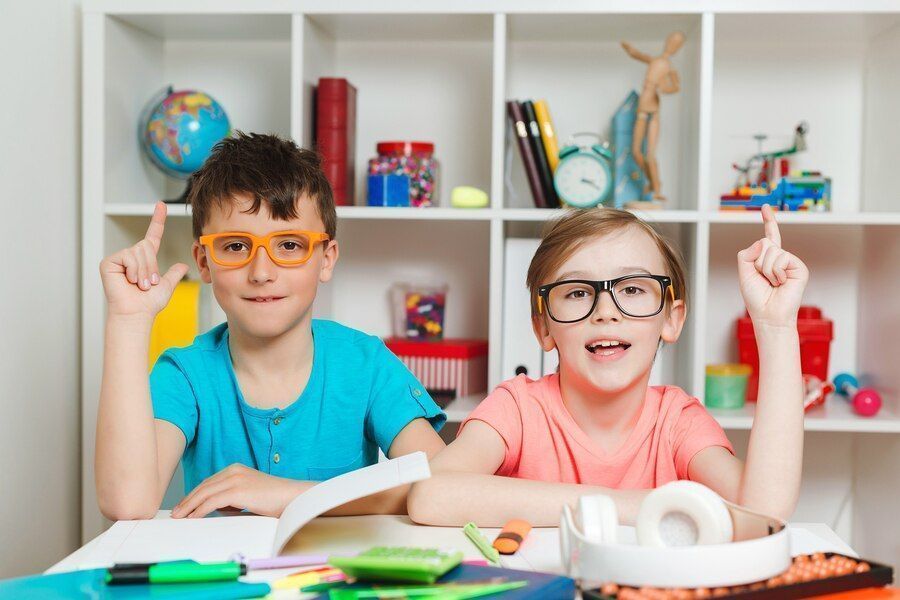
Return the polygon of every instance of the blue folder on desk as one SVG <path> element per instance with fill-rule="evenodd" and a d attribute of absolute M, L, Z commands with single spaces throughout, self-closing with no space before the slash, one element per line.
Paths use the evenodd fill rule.
<path fill-rule="evenodd" d="M 569 600 L 575 598 L 576 592 L 575 581 L 568 577 L 552 574 L 516 570 L 486 566 L 461 564 L 449 572 L 440 579 L 439 583 L 475 581 L 482 581 L 497 577 L 505 577 L 509 581 L 528 581 L 528 586 L 506 592 L 496 597 L 506 600 L 520 599 Z"/>
<path fill-rule="evenodd" d="M 92 569 L 49 575 L 38 575 L 0 581 L 0 600 L 67 600 L 74 599 L 109 600 L 164 599 L 207 600 L 232 600 L 265 596 L 270 592 L 270 585 L 263 583 L 220 582 L 213 583 L 110 585 L 105 584 L 106 569 Z"/>
<path fill-rule="evenodd" d="M 552 600 L 573 600 L 576 595 L 576 585 L 573 579 L 567 577 L 551 574 L 516 570 L 494 567 L 462 564 L 450 571 L 439 579 L 438 583 L 464 582 L 482 582 L 495 578 L 502 577 L 510 581 L 527 581 L 528 585 L 522 588 L 501 593 L 489 597 L 505 600 L 520 600 L 529 599 Z M 372 584 L 364 583 L 349 585 L 348 588 L 369 588 Z M 318 600 L 327 600 L 328 594 L 318 595 Z"/>

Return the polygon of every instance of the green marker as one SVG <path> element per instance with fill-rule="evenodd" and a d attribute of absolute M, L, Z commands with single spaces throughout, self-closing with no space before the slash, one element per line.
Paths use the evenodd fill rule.
<path fill-rule="evenodd" d="M 202 564 L 191 561 L 181 561 L 177 562 L 153 564 L 135 564 L 117 565 L 107 570 L 106 583 L 111 585 L 122 584 L 138 584 L 197 583 L 221 581 L 235 581 L 241 576 L 247 573 L 246 565 L 235 562 L 226 562 Z"/>
<path fill-rule="evenodd" d="M 463 530 L 465 534 L 474 544 L 486 559 L 495 564 L 499 564 L 500 557 L 499 553 L 490 543 L 479 529 L 474 522 L 470 522 L 464 526 Z"/>

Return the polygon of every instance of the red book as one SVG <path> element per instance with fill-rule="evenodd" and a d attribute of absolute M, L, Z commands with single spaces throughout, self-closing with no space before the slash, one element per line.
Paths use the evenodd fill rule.
<path fill-rule="evenodd" d="M 335 204 L 340 205 L 352 205 L 354 201 L 355 165 L 356 89 L 344 78 L 319 78 L 316 96 L 316 138 L 318 150 L 322 154 L 324 171 L 333 189 Z"/>

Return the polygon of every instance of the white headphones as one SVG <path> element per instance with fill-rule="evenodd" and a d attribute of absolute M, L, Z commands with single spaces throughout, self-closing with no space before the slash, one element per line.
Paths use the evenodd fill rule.
<path fill-rule="evenodd" d="M 791 565 L 790 542 L 785 522 L 752 512 L 727 502 L 707 487 L 692 481 L 675 481 L 651 491 L 642 502 L 636 519 L 635 536 L 637 543 L 620 543 L 620 527 L 615 503 L 608 495 L 581 496 L 576 512 L 564 505 L 560 530 L 561 547 L 563 562 L 570 575 L 598 583 L 613 582 L 624 585 L 664 587 L 714 587 L 747 583 L 767 579 L 786 570 Z"/>
<path fill-rule="evenodd" d="M 671 482 L 654 490 L 642 501 L 636 521 L 636 532 L 638 544 L 643 546 L 668 547 L 727 543 L 733 540 L 733 524 L 729 513 L 722 498 L 708 488 L 698 483 L 687 480 Z M 618 542 L 618 518 L 615 504 L 609 496 L 596 495 L 580 497 L 578 509 L 582 531 L 588 540 L 599 543 L 614 544 Z"/>

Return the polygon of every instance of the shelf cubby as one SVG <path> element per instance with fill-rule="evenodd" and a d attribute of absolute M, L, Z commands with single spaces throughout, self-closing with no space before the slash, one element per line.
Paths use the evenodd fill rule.
<path fill-rule="evenodd" d="M 660 174 L 668 209 L 695 209 L 697 205 L 698 131 L 700 104 L 700 15 L 521 14 L 507 16 L 506 99 L 545 99 L 548 103 L 560 146 L 568 144 L 573 133 L 592 132 L 609 141 L 612 116 L 632 90 L 640 91 L 646 69 L 645 65 L 629 57 L 619 43 L 626 40 L 642 51 L 655 56 L 662 52 L 664 40 L 669 33 L 680 30 L 686 34 L 686 43 L 671 61 L 681 77 L 681 90 L 676 94 L 661 97 L 660 128 L 658 155 Z M 533 205 L 515 138 L 507 135 L 507 151 L 512 153 L 510 180 L 513 188 L 506 196 L 504 206 L 527 209 Z"/>
<path fill-rule="evenodd" d="M 186 183 L 163 174 L 147 159 L 138 143 L 138 124 L 145 105 L 167 87 L 202 90 L 218 101 L 227 114 L 233 130 L 272 133 L 290 137 L 291 15 L 178 15 L 119 14 L 106 16 L 103 25 L 105 38 L 103 131 L 105 144 L 105 198 L 107 202 L 132 203 L 152 203 L 159 199 L 179 197 Z"/>
<path fill-rule="evenodd" d="M 493 17 L 489 15 L 428 14 L 420 15 L 311 14 L 302 19 L 303 59 L 302 92 L 303 112 L 298 136 L 306 145 L 312 142 L 313 89 L 320 77 L 344 77 L 357 88 L 355 205 L 366 205 L 366 177 L 368 160 L 376 155 L 376 142 L 396 140 L 433 142 L 435 146 L 435 156 L 440 163 L 438 205 L 448 206 L 452 187 L 470 185 L 489 192 L 491 185 L 491 113 Z"/>

